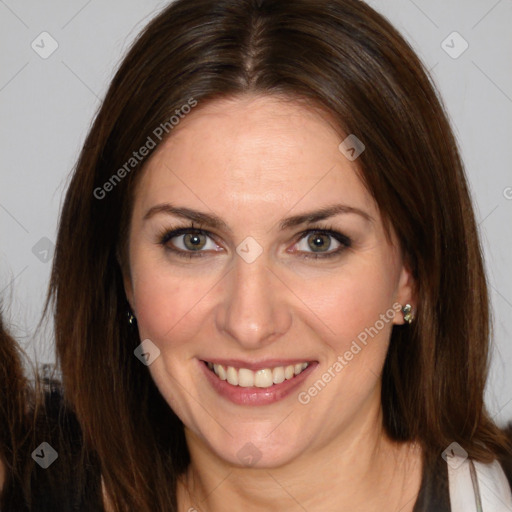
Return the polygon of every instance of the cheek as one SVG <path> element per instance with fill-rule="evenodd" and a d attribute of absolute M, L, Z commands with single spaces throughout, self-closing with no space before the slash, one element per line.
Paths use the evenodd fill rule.
<path fill-rule="evenodd" d="M 324 333 L 321 338 L 339 355 L 350 349 L 353 340 L 358 340 L 361 347 L 370 347 L 368 341 L 373 339 L 388 340 L 391 331 L 393 319 L 396 311 L 393 307 L 396 286 L 393 273 L 389 266 L 378 264 L 361 264 L 350 268 L 335 277 L 319 279 L 314 287 L 310 283 L 302 283 L 302 289 L 298 291 L 298 295 L 306 298 L 306 306 L 315 313 L 313 330 Z M 367 349 L 365 356 L 381 358 L 385 354 L 387 343 L 378 343 L 373 355 Z"/>
<path fill-rule="evenodd" d="M 208 291 L 212 286 L 211 278 L 186 273 L 177 267 L 172 269 L 167 263 L 142 255 L 134 257 L 131 270 L 134 304 L 137 317 L 137 323 L 141 339 L 149 338 L 158 345 L 162 345 L 165 340 L 172 339 L 175 345 L 182 339 L 186 340 L 191 339 L 195 330 L 200 323 L 199 317 L 201 313 L 203 301 Z"/>

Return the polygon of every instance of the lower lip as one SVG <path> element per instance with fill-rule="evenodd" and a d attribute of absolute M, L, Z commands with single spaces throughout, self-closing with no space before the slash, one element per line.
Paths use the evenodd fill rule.
<path fill-rule="evenodd" d="M 208 368 L 205 362 L 198 360 L 207 379 L 218 394 L 234 403 L 238 405 L 269 405 L 285 398 L 293 393 L 303 382 L 319 363 L 311 362 L 308 367 L 290 380 L 286 380 L 279 384 L 275 384 L 267 388 L 234 386 L 225 381 L 221 380 L 215 373 Z"/>

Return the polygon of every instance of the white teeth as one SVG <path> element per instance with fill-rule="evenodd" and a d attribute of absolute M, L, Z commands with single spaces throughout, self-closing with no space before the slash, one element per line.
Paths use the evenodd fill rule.
<path fill-rule="evenodd" d="M 273 375 L 272 370 L 268 369 L 263 369 L 259 370 L 255 373 L 254 384 L 257 387 L 263 388 L 273 386 Z"/>
<path fill-rule="evenodd" d="M 243 368 L 241 368 L 238 372 L 238 385 L 241 387 L 250 387 L 254 386 L 254 372 L 250 370 Z"/>
<path fill-rule="evenodd" d="M 275 384 L 279 384 L 294 377 L 306 369 L 310 364 L 305 362 L 292 365 L 275 367 L 274 369 L 267 368 L 254 371 L 244 368 L 237 369 L 231 366 L 226 368 L 222 365 L 217 363 L 213 364 L 208 361 L 207 366 L 222 380 L 226 380 L 231 385 L 243 387 L 253 387 L 266 388 Z"/>
<path fill-rule="evenodd" d="M 226 371 L 222 365 L 214 364 L 212 368 L 221 380 L 226 380 L 227 378 L 227 376 Z"/>
<path fill-rule="evenodd" d="M 230 384 L 234 385 L 238 385 L 238 373 L 236 369 L 231 366 L 227 368 L 227 380 Z"/>
<path fill-rule="evenodd" d="M 285 378 L 285 372 L 283 367 L 278 367 L 273 369 L 272 373 L 273 377 L 273 382 L 274 384 L 278 384 L 284 382 Z"/>

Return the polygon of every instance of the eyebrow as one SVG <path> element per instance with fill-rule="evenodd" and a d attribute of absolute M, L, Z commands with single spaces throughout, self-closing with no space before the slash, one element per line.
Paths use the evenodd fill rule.
<path fill-rule="evenodd" d="M 311 224 L 341 214 L 355 214 L 360 216 L 368 222 L 373 223 L 374 221 L 373 217 L 361 209 L 341 204 L 335 204 L 324 207 L 320 209 L 285 218 L 279 224 L 279 230 L 283 231 L 304 224 Z M 216 215 L 191 209 L 189 208 L 176 206 L 169 203 L 163 203 L 150 208 L 142 219 L 145 221 L 158 214 L 165 214 L 187 219 L 217 229 L 222 229 L 231 233 L 232 231 L 224 220 Z"/>

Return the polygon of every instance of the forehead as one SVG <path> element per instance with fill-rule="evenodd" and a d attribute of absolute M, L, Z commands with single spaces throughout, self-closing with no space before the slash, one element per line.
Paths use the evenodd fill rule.
<path fill-rule="evenodd" d="M 192 208 L 213 209 L 217 214 L 231 216 L 242 209 L 260 213 L 306 209 L 325 204 L 344 202 L 354 207 L 363 208 L 377 216 L 376 205 L 357 174 L 357 162 L 351 162 L 339 151 L 338 146 L 344 137 L 333 119 L 326 113 L 300 102 L 273 96 L 245 96 L 211 101 L 197 107 L 181 119 L 179 124 L 155 152 L 145 167 L 136 196 L 136 208 L 150 208 L 154 203 L 168 201 L 182 201 Z"/>

